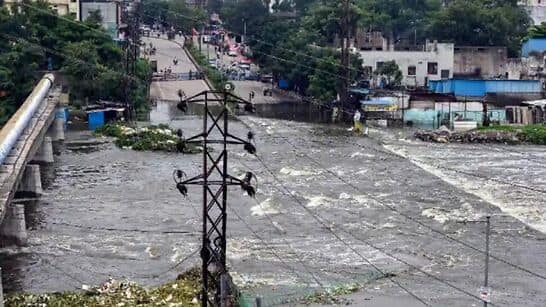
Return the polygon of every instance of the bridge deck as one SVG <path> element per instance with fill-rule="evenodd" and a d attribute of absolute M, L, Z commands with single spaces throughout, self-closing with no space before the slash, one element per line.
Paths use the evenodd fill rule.
<path fill-rule="evenodd" d="M 59 102 L 61 92 L 60 88 L 52 88 L 49 93 L 48 98 L 44 99 L 25 131 L 14 146 L 4 163 L 0 167 L 0 224 L 6 211 L 6 206 L 12 201 L 26 166 L 34 156 L 36 152 L 41 145 L 43 139 L 55 117 L 55 110 Z"/>

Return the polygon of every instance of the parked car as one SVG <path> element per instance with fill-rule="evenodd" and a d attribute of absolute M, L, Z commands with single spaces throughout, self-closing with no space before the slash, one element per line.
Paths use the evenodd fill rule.
<path fill-rule="evenodd" d="M 265 74 L 260 76 L 260 81 L 264 83 L 272 83 L 273 81 L 273 76 L 270 74 Z"/>
<path fill-rule="evenodd" d="M 250 70 L 251 67 L 250 64 L 244 63 L 239 63 L 238 67 L 243 70 Z"/>
<path fill-rule="evenodd" d="M 209 59 L 208 63 L 210 67 L 215 68 L 213 69 L 218 69 L 218 63 L 216 59 Z"/>

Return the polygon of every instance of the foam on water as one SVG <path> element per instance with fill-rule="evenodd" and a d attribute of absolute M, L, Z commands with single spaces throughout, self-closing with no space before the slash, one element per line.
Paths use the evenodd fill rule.
<path fill-rule="evenodd" d="M 459 188 L 468 193 L 472 194 L 497 207 L 505 213 L 519 220 L 525 224 L 543 233 L 546 233 L 546 209 L 542 206 L 526 202 L 524 198 L 509 193 L 517 194 L 499 183 L 474 179 L 453 172 L 448 170 L 443 170 L 431 165 L 412 159 L 411 154 L 404 148 L 400 146 L 390 145 L 385 144 L 383 147 L 388 150 L 407 159 L 424 170 L 436 176 L 446 182 Z M 424 216 L 434 217 L 437 221 L 441 221 L 445 222 L 446 216 L 440 212 L 432 210 L 426 210 L 422 212 Z M 518 201 L 511 199 L 515 197 Z M 452 212 L 446 214 L 452 214 Z"/>
<path fill-rule="evenodd" d="M 274 203 L 272 198 L 268 198 L 262 202 L 261 203 L 250 208 L 251 214 L 253 216 L 259 216 L 272 215 L 279 214 L 280 212 L 278 208 L 276 203 Z"/>
<path fill-rule="evenodd" d="M 318 173 L 306 170 L 299 170 L 288 167 L 282 167 L 280 171 L 281 174 L 291 176 L 311 176 L 316 174 Z"/>
<path fill-rule="evenodd" d="M 309 201 L 306 206 L 310 208 L 323 207 L 327 207 L 332 205 L 336 201 L 335 199 L 323 196 L 313 196 L 309 197 L 304 197 L 309 200 Z"/>

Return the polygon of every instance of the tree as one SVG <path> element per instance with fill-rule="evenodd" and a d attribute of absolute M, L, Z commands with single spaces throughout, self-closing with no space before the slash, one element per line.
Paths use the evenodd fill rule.
<path fill-rule="evenodd" d="M 403 77 L 402 73 L 399 68 L 395 61 L 387 61 L 376 70 L 374 74 L 380 77 L 384 77 L 387 84 L 385 84 L 388 88 L 392 88 L 400 85 Z"/>
<path fill-rule="evenodd" d="M 90 11 L 89 15 L 86 19 L 86 22 L 90 24 L 99 25 L 101 25 L 103 21 L 103 18 L 101 14 L 101 11 L 97 9 L 98 10 L 94 10 Z"/>
<path fill-rule="evenodd" d="M 545 38 L 546 36 L 546 22 L 545 24 L 544 22 L 539 25 L 534 25 L 528 29 L 528 30 L 527 34 L 523 40 L 528 40 L 534 38 Z"/>
<path fill-rule="evenodd" d="M 492 46 L 507 46 L 509 51 L 510 55 L 515 56 L 518 52 L 522 38 L 526 35 L 530 23 L 530 19 L 526 12 L 522 7 L 518 6 L 516 0 L 452 0 L 445 9 L 439 11 L 432 16 L 428 27 L 428 31 L 431 37 L 440 40 L 451 41 L 458 45 L 468 45 L 475 46 L 479 45 Z"/>
<path fill-rule="evenodd" d="M 260 0 L 240 0 L 236 1 L 232 0 L 225 0 L 222 12 L 222 17 L 225 27 L 229 29 L 234 33 L 243 35 L 245 22 L 246 23 L 247 35 L 250 37 L 258 33 L 265 22 L 266 22 L 269 15 L 269 11 L 265 4 Z"/>

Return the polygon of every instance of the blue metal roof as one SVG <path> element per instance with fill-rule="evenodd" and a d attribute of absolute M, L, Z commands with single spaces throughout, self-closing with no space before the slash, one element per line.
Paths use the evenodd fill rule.
<path fill-rule="evenodd" d="M 391 97 L 379 97 L 374 99 L 368 100 L 362 100 L 359 102 L 363 105 L 392 105 L 396 103 L 395 98 Z"/>

